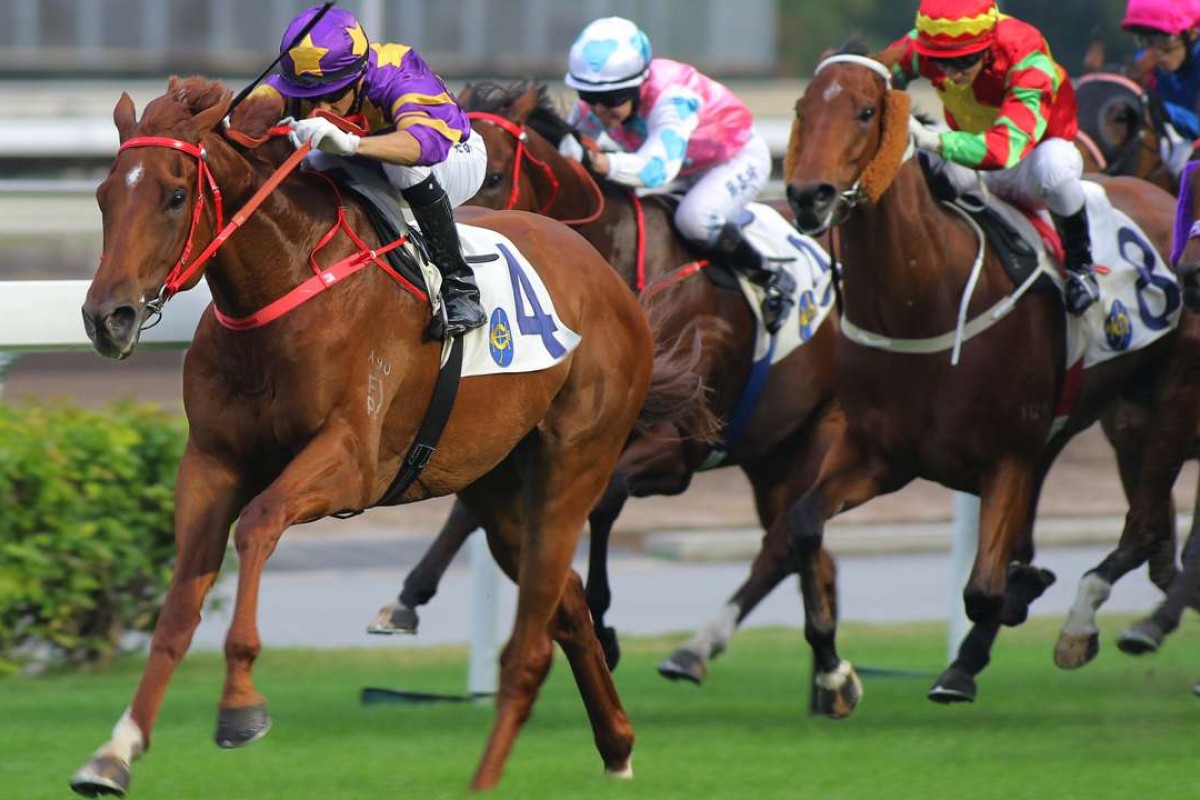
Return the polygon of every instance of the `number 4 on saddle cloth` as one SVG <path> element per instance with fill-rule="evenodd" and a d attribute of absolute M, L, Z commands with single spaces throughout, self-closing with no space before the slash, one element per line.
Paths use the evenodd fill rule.
<path fill-rule="evenodd" d="M 462 377 L 511 372 L 531 372 L 549 368 L 563 360 L 578 346 L 581 338 L 558 318 L 552 298 L 531 264 L 506 237 L 492 230 L 458 224 L 465 261 L 472 267 L 489 323 L 463 335 Z M 328 176 L 362 203 L 383 241 L 393 241 L 415 227 L 405 218 L 393 188 L 371 162 L 327 156 L 312 159 L 310 164 Z M 393 266 L 409 279 L 425 285 L 431 298 L 439 297 L 441 275 L 419 248 L 403 247 L 388 254 Z"/>

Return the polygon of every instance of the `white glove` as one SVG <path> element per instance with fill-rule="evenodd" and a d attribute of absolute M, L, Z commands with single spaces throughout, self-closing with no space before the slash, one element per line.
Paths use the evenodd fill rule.
<path fill-rule="evenodd" d="M 916 147 L 939 155 L 942 148 L 941 135 L 938 131 L 928 128 L 915 117 L 909 117 L 909 132 Z"/>
<path fill-rule="evenodd" d="M 584 149 L 582 145 L 574 135 L 568 134 L 562 138 L 558 149 L 560 154 L 581 162 L 583 161 Z"/>
<path fill-rule="evenodd" d="M 1180 135 L 1170 123 L 1165 125 L 1166 135 L 1160 139 L 1159 148 L 1160 156 L 1164 164 L 1170 171 L 1172 175 L 1178 177 L 1194 153 L 1194 144 Z"/>
<path fill-rule="evenodd" d="M 299 147 L 309 141 L 314 148 L 337 156 L 352 156 L 358 151 L 360 136 L 343 131 L 328 119 L 317 117 L 287 123 L 292 130 L 288 137 L 295 147 Z"/>

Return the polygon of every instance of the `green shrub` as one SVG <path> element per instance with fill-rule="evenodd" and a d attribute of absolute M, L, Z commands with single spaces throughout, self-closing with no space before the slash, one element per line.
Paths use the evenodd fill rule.
<path fill-rule="evenodd" d="M 117 653 L 123 635 L 151 630 L 174 562 L 173 510 L 176 469 L 186 441 L 186 421 L 180 416 L 146 405 L 120 404 L 100 413 L 62 404 L 49 406 L 13 407 L 0 405 L 0 673 L 15 671 L 30 660 L 103 665 Z"/>

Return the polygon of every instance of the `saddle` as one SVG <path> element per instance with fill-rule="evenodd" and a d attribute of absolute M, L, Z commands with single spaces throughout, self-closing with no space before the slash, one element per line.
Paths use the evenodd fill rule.
<path fill-rule="evenodd" d="M 932 195 L 940 202 L 953 204 L 972 218 L 982 229 L 988 242 L 1001 261 L 1006 273 L 1016 288 L 1022 286 L 1038 268 L 1038 253 L 1008 222 L 981 199 L 969 194 L 960 194 L 945 174 L 938 169 L 930 156 L 923 151 L 918 153 L 918 159 Z M 1048 278 L 1043 277 L 1035 282 L 1031 291 L 1058 294 L 1058 290 Z"/>

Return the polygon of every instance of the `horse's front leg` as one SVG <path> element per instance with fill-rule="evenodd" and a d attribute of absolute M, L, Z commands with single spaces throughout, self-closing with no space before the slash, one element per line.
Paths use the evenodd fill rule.
<path fill-rule="evenodd" d="M 790 508 L 782 522 L 788 526 L 797 560 L 805 612 L 805 637 L 812 649 L 813 669 L 809 712 L 840 719 L 853 712 L 862 696 L 862 684 L 851 664 L 839 658 L 836 646 L 837 618 L 836 574 L 832 560 L 823 547 L 824 527 L 828 519 L 863 503 L 884 492 L 893 491 L 908 482 L 909 476 L 898 477 L 888 463 L 846 433 L 835 442 L 823 461 L 820 475 L 812 489 Z"/>
<path fill-rule="evenodd" d="M 124 795 L 131 781 L 131 762 L 149 747 L 151 732 L 170 678 L 190 645 L 205 597 L 217 578 L 229 537 L 229 529 L 242 503 L 240 476 L 225 462 L 202 453 L 190 442 L 179 468 L 176 490 L 175 526 L 177 563 L 153 634 L 147 663 L 131 704 L 113 730 L 112 738 L 98 749 L 90 761 L 72 777 L 71 786 L 76 792 L 89 796 L 104 794 Z"/>
<path fill-rule="evenodd" d="M 360 507 L 364 501 L 365 480 L 372 471 L 355 458 L 360 439 L 349 430 L 335 424 L 319 435 L 292 460 L 274 482 L 248 504 L 242 513 L 234 533 L 235 544 L 240 560 L 237 592 L 232 622 L 227 635 L 225 649 L 227 672 L 221 699 L 215 741 L 221 748 L 234 748 L 253 742 L 266 734 L 270 726 L 265 699 L 254 687 L 251 674 L 252 666 L 261 648 L 257 627 L 257 603 L 262 570 L 283 532 L 295 522 L 320 518 L 343 509 Z"/>
<path fill-rule="evenodd" d="M 1036 467 L 1025 460 L 1011 457 L 1001 460 L 980 482 L 981 505 L 978 548 L 973 568 L 963 595 L 968 618 L 973 622 L 986 624 L 999 623 L 1004 606 L 1010 566 L 1022 543 L 1036 494 Z"/>
<path fill-rule="evenodd" d="M 419 623 L 417 608 L 429 602 L 436 593 L 440 581 L 454 558 L 472 532 L 479 528 L 479 524 L 472 513 L 457 499 L 448 517 L 434 542 L 406 578 L 396 603 L 389 603 L 380 609 L 376 616 L 367 626 L 368 634 L 416 634 Z"/>

